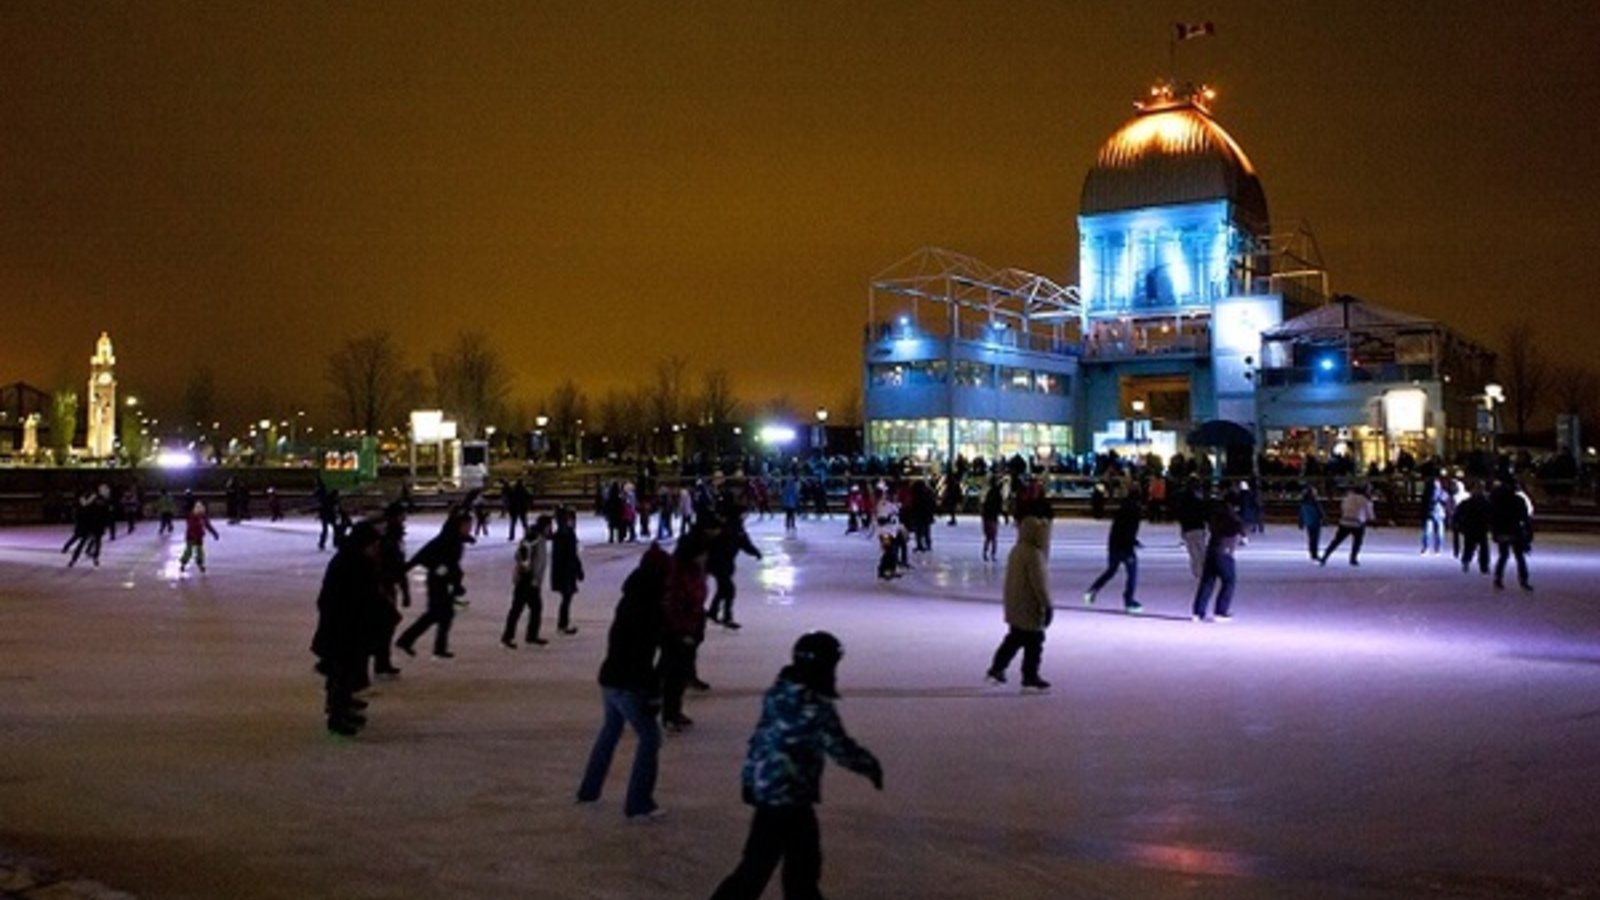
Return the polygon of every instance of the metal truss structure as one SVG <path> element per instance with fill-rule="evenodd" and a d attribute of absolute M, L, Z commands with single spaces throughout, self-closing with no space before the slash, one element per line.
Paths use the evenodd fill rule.
<path fill-rule="evenodd" d="M 1077 286 L 1061 286 L 1048 278 L 1019 268 L 995 269 L 969 255 L 937 247 L 923 247 L 873 277 L 869 291 L 869 328 L 910 327 L 923 334 L 969 338 L 988 332 L 1012 330 L 1028 337 L 1026 343 L 1057 346 L 1077 341 L 1082 329 L 1082 308 Z"/>

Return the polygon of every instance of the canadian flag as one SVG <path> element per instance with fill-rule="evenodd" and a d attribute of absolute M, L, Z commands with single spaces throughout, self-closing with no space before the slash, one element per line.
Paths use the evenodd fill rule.
<path fill-rule="evenodd" d="M 1214 24 L 1209 21 L 1195 23 L 1175 23 L 1175 40 L 1180 41 L 1198 37 L 1214 35 L 1215 31 Z"/>

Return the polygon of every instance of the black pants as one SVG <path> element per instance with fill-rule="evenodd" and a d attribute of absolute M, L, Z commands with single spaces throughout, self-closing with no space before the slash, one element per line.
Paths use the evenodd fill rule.
<path fill-rule="evenodd" d="M 1462 537 L 1462 547 L 1458 555 L 1461 560 L 1463 573 L 1468 571 L 1475 554 L 1477 557 L 1480 573 L 1489 574 L 1489 543 L 1487 534 L 1472 534 L 1463 536 L 1457 531 L 1458 537 Z"/>
<path fill-rule="evenodd" d="M 1012 626 L 994 654 L 990 672 L 995 673 L 1004 673 L 1020 649 L 1023 655 L 1021 668 L 1024 684 L 1039 680 L 1039 670 L 1042 659 L 1042 650 L 1045 639 L 1045 631 L 1022 629 Z"/>
<path fill-rule="evenodd" d="M 560 591 L 560 601 L 558 609 L 558 631 L 566 631 L 570 629 L 570 608 L 575 591 Z"/>
<path fill-rule="evenodd" d="M 440 601 L 430 596 L 426 612 L 403 631 L 395 643 L 403 649 L 413 648 L 416 642 L 429 627 L 437 626 L 434 638 L 434 654 L 442 654 L 448 652 L 448 639 L 454 615 L 454 598 L 447 597 Z"/>
<path fill-rule="evenodd" d="M 736 590 L 731 573 L 713 573 L 716 586 L 709 610 L 709 618 L 715 622 L 733 622 L 733 604 L 736 594 Z"/>
<path fill-rule="evenodd" d="M 658 667 L 662 688 L 662 716 L 664 722 L 670 722 L 683 717 L 683 697 L 688 683 L 695 673 L 697 645 L 678 637 L 668 637 L 662 644 Z"/>
<path fill-rule="evenodd" d="M 779 863 L 783 863 L 782 882 L 785 900 L 820 900 L 819 884 L 822 864 L 819 827 L 813 806 L 757 806 L 740 864 L 721 884 L 712 896 L 712 900 L 758 900 Z"/>
<path fill-rule="evenodd" d="M 1509 555 L 1514 555 L 1516 564 L 1517 574 L 1519 584 L 1526 588 L 1529 584 L 1529 578 L 1525 555 L 1525 543 L 1519 538 L 1506 539 L 1496 538 L 1498 552 L 1494 570 L 1494 581 L 1497 586 L 1502 585 L 1504 573 Z"/>
<path fill-rule="evenodd" d="M 366 688 L 369 682 L 366 676 L 367 657 L 358 653 L 341 656 L 322 658 L 319 667 L 325 678 L 325 712 L 330 727 L 357 724 L 355 704 L 355 693 Z"/>
<path fill-rule="evenodd" d="M 1311 559 L 1315 560 L 1319 559 L 1319 553 L 1321 526 L 1319 525 L 1306 526 L 1308 550 Z"/>
<path fill-rule="evenodd" d="M 1334 550 L 1348 537 L 1352 537 L 1350 560 L 1353 565 L 1357 562 L 1364 538 L 1365 526 L 1347 526 L 1340 524 L 1337 529 L 1335 536 L 1322 555 L 1323 562 L 1330 558 Z"/>
<path fill-rule="evenodd" d="M 502 635 L 502 642 L 510 643 L 514 641 L 519 618 L 526 607 L 529 615 L 527 627 L 526 640 L 532 642 L 539 638 L 542 616 L 542 593 L 539 587 L 519 580 L 514 587 L 512 603 Z"/>

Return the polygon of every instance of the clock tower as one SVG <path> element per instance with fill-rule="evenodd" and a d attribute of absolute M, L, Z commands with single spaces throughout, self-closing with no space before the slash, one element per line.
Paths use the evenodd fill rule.
<path fill-rule="evenodd" d="M 113 455 L 116 438 L 116 384 L 114 372 L 115 360 L 111 340 L 106 332 L 102 332 L 97 342 L 95 354 L 91 359 L 91 373 L 88 385 L 87 420 L 87 455 L 92 458 L 103 458 Z"/>

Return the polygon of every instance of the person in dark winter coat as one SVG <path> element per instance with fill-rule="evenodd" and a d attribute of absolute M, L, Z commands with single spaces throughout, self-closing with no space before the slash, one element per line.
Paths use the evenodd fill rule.
<path fill-rule="evenodd" d="M 823 631 L 804 634 L 793 647 L 791 664 L 785 667 L 763 698 L 762 709 L 741 774 L 743 800 L 756 809 L 740 863 L 712 894 L 712 900 L 757 900 L 781 861 L 784 892 L 786 898 L 818 898 L 822 859 L 815 805 L 821 801 L 820 786 L 825 756 L 866 777 L 876 789 L 883 790 L 883 770 L 875 756 L 848 736 L 836 709 L 836 669 L 844 651 L 837 638 Z"/>
<path fill-rule="evenodd" d="M 472 542 L 473 516 L 466 509 L 456 509 L 448 515 L 439 534 L 423 546 L 406 565 L 407 570 L 421 566 L 426 570 L 427 606 L 424 614 L 416 619 L 398 638 L 395 645 L 408 655 L 415 655 L 415 642 L 430 627 L 435 627 L 433 655 L 438 658 L 452 658 L 455 654 L 449 650 L 449 635 L 457 599 L 466 593 L 461 565 L 465 545 Z"/>
<path fill-rule="evenodd" d="M 1143 607 L 1136 599 L 1138 566 L 1137 549 L 1142 546 L 1137 537 L 1143 514 L 1143 507 L 1135 490 L 1122 500 L 1114 516 L 1108 536 L 1106 568 L 1094 581 L 1084 595 L 1085 604 L 1093 605 L 1098 591 L 1114 577 L 1119 567 L 1126 567 L 1126 578 L 1123 596 L 1125 610 L 1130 613 L 1139 613 Z"/>
<path fill-rule="evenodd" d="M 663 599 L 673 560 L 658 544 L 652 543 L 624 584 L 607 640 L 607 652 L 597 677 L 602 690 L 604 720 L 593 745 L 577 795 L 578 803 L 598 802 L 624 725 L 632 728 L 638 739 L 623 810 L 628 817 L 659 815 L 654 795 L 662 736 L 657 719 L 660 695 L 656 664 L 664 610 Z"/>
<path fill-rule="evenodd" d="M 410 606 L 409 583 L 404 545 L 406 511 L 403 502 L 397 501 L 385 508 L 381 522 L 380 552 L 380 580 L 386 605 L 380 644 L 374 653 L 374 673 L 380 676 L 392 677 L 400 675 L 400 670 L 392 664 L 391 653 L 396 629 L 403 616 L 400 610 Z"/>
<path fill-rule="evenodd" d="M 1307 485 L 1302 492 L 1299 509 L 1299 527 L 1306 533 L 1309 556 L 1314 561 L 1319 561 L 1320 534 L 1323 521 L 1323 512 L 1320 498 L 1313 486 Z"/>
<path fill-rule="evenodd" d="M 563 635 L 575 635 L 579 629 L 571 626 L 570 611 L 572 599 L 585 575 L 578 549 L 578 542 L 575 530 L 575 513 L 566 507 L 556 511 L 556 529 L 551 540 L 550 583 L 552 591 L 561 597 L 558 609 L 557 631 Z"/>
<path fill-rule="evenodd" d="M 693 720 L 683 714 L 683 696 L 690 683 L 697 682 L 696 661 L 698 647 L 704 641 L 706 618 L 706 581 L 705 562 L 713 536 L 705 530 L 702 517 L 698 517 L 695 526 L 679 538 L 673 554 L 672 565 L 663 599 L 664 614 L 658 669 L 662 686 L 662 721 L 670 731 L 678 731 L 693 726 Z"/>
<path fill-rule="evenodd" d="M 996 478 L 991 481 L 981 505 L 981 518 L 983 539 L 982 558 L 987 561 L 998 560 L 998 531 L 1003 509 L 1003 497 L 1000 480 Z"/>
<path fill-rule="evenodd" d="M 1528 507 L 1514 479 L 1505 479 L 1500 481 L 1489 495 L 1490 519 L 1490 531 L 1498 549 L 1494 570 L 1494 588 L 1504 588 L 1504 572 L 1509 556 L 1515 557 L 1519 585 L 1525 590 L 1532 590 L 1529 578 L 1526 555 L 1531 536 L 1532 519 Z"/>
<path fill-rule="evenodd" d="M 706 570 L 713 577 L 716 587 L 709 610 L 709 620 L 734 631 L 742 627 L 733 619 L 733 606 L 736 593 L 734 578 L 738 554 L 744 553 L 760 560 L 763 554 L 752 542 L 743 524 L 742 515 L 738 509 L 725 509 L 722 524 L 711 544 L 707 559 Z"/>
<path fill-rule="evenodd" d="M 329 732 L 352 737 L 366 724 L 365 703 L 354 696 L 368 686 L 367 661 L 382 640 L 385 616 L 390 607 L 383 595 L 381 583 L 381 555 L 379 531 L 369 523 L 360 523 L 351 530 L 327 567 L 317 602 L 318 623 L 310 648 L 318 660 L 317 669 L 325 679 L 325 710 Z"/>
<path fill-rule="evenodd" d="M 1488 574 L 1490 567 L 1489 537 L 1491 514 L 1490 503 L 1481 483 L 1475 481 L 1468 495 L 1457 503 L 1453 519 L 1453 528 L 1460 539 L 1462 547 L 1459 555 L 1462 571 L 1467 573 L 1475 554 L 1477 558 L 1480 574 Z"/>
<path fill-rule="evenodd" d="M 1244 540 L 1245 525 L 1235 508 L 1236 497 L 1229 495 L 1214 504 L 1208 527 L 1209 535 L 1203 572 L 1193 601 L 1192 618 L 1196 621 L 1203 621 L 1208 611 L 1212 593 L 1218 582 L 1215 611 L 1215 621 L 1222 622 L 1231 620 L 1231 607 L 1236 581 L 1235 552 Z"/>

